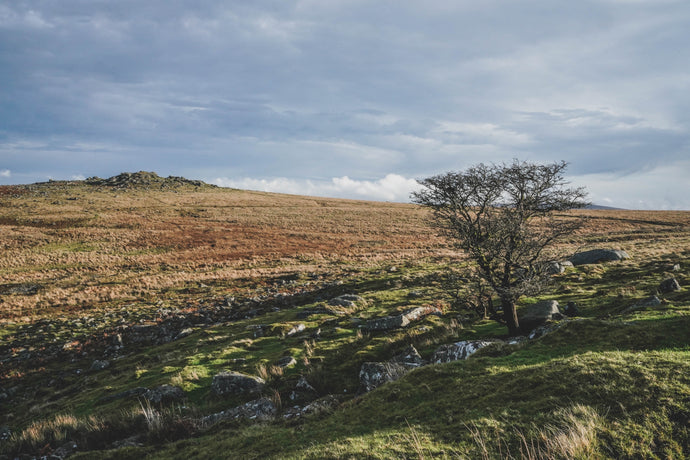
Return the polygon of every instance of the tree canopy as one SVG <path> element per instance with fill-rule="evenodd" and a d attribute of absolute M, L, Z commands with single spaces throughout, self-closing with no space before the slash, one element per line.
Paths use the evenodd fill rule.
<path fill-rule="evenodd" d="M 552 254 L 548 251 L 558 239 L 571 233 L 581 225 L 581 220 L 560 212 L 587 206 L 584 188 L 570 188 L 562 175 L 568 164 L 561 162 L 543 165 L 514 160 L 512 164 L 479 164 L 464 171 L 436 175 L 419 181 L 423 188 L 412 195 L 413 201 L 431 209 L 435 225 L 455 246 L 461 249 L 476 263 L 479 274 L 500 299 L 504 319 L 511 335 L 519 333 L 519 323 L 516 311 L 516 302 L 522 295 L 539 292 L 547 276 L 546 268 Z"/>

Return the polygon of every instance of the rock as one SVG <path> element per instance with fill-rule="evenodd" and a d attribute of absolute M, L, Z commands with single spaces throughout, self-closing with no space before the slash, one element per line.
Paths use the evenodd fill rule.
<path fill-rule="evenodd" d="M 595 249 L 577 253 L 572 256 L 570 260 L 574 266 L 589 264 L 592 264 L 600 262 L 617 261 L 630 258 L 625 251 L 610 249 Z"/>
<path fill-rule="evenodd" d="M 286 334 L 286 336 L 291 336 L 303 331 L 307 328 L 304 324 L 300 323 L 292 327 Z"/>
<path fill-rule="evenodd" d="M 400 364 L 410 369 L 419 367 L 425 365 L 426 363 L 414 346 L 410 345 L 401 353 L 395 356 L 391 359 L 391 363 L 392 362 Z"/>
<path fill-rule="evenodd" d="M 537 327 L 530 332 L 527 338 L 531 340 L 541 337 L 558 329 L 567 323 L 569 321 L 560 321 L 562 322 L 545 324 Z"/>
<path fill-rule="evenodd" d="M 622 313 L 626 313 L 637 310 L 656 307 L 662 304 L 662 301 L 656 296 L 651 296 L 639 302 L 632 306 L 625 309 Z"/>
<path fill-rule="evenodd" d="M 336 307 L 352 308 L 356 307 L 357 302 L 364 302 L 363 298 L 357 295 L 351 294 L 346 294 L 334 298 L 328 301 L 329 305 Z"/>
<path fill-rule="evenodd" d="M 0 426 L 0 441 L 5 441 L 9 440 L 12 434 L 12 432 L 10 428 L 5 426 Z"/>
<path fill-rule="evenodd" d="M 545 264 L 544 269 L 545 273 L 549 275 L 554 275 L 564 273 L 566 269 L 562 262 L 556 261 L 550 261 Z"/>
<path fill-rule="evenodd" d="M 520 327 L 524 332 L 528 332 L 550 320 L 557 320 L 563 318 L 559 310 L 557 301 L 553 300 L 546 300 L 527 306 L 522 312 L 519 318 Z"/>
<path fill-rule="evenodd" d="M 69 456 L 75 452 L 77 448 L 77 443 L 73 441 L 69 441 L 62 445 L 53 451 L 50 458 L 56 458 L 61 459 L 65 458 Z"/>
<path fill-rule="evenodd" d="M 360 386 L 360 392 L 368 392 L 387 382 L 394 381 L 403 376 L 409 369 L 402 364 L 391 362 L 364 362 L 359 372 Z"/>
<path fill-rule="evenodd" d="M 181 401 L 186 397 L 185 392 L 179 387 L 165 384 L 147 391 L 144 395 L 145 398 L 152 403 L 157 404 L 168 404 Z"/>
<path fill-rule="evenodd" d="M 309 415 L 314 415 L 326 412 L 330 412 L 340 404 L 340 401 L 334 395 L 329 395 L 316 400 L 304 407 L 296 406 L 286 410 L 282 416 L 286 419 L 292 419 Z"/>
<path fill-rule="evenodd" d="M 400 315 L 377 318 L 367 321 L 363 327 L 365 330 L 372 331 L 385 331 L 397 328 L 405 327 L 411 323 L 431 314 L 438 313 L 440 312 L 437 308 L 429 306 L 424 306 L 420 307 L 416 307 L 407 311 Z"/>
<path fill-rule="evenodd" d="M 563 313 L 567 316 L 569 317 L 578 316 L 579 314 L 579 310 L 577 305 L 575 302 L 569 301 L 564 309 Z"/>
<path fill-rule="evenodd" d="M 104 370 L 110 366 L 110 362 L 106 360 L 95 360 L 92 364 L 89 370 L 93 372 Z"/>
<path fill-rule="evenodd" d="M 300 376 L 295 388 L 298 390 L 303 391 L 313 392 L 315 393 L 316 391 L 308 382 L 304 376 Z"/>
<path fill-rule="evenodd" d="M 682 269 L 681 268 L 680 264 L 675 264 L 674 266 L 673 264 L 672 271 L 677 272 L 678 272 Z"/>
<path fill-rule="evenodd" d="M 232 420 L 245 419 L 257 421 L 266 421 L 274 419 L 277 413 L 277 409 L 273 402 L 266 398 L 261 398 L 256 400 L 250 401 L 240 406 L 207 416 L 201 419 L 202 424 L 207 426 L 228 419 Z"/>
<path fill-rule="evenodd" d="M 280 367 L 285 368 L 293 366 L 297 364 L 297 362 L 295 358 L 291 356 L 288 356 L 281 358 L 275 363 Z"/>
<path fill-rule="evenodd" d="M 478 350 L 495 342 L 496 341 L 462 341 L 451 344 L 439 346 L 432 356 L 431 362 L 437 364 L 466 359 Z"/>
<path fill-rule="evenodd" d="M 182 338 L 186 337 L 190 335 L 194 332 L 192 328 L 185 328 L 176 335 L 173 339 L 174 340 L 178 340 Z"/>
<path fill-rule="evenodd" d="M 36 284 L 27 283 L 25 284 L 20 284 L 12 286 L 6 291 L 11 294 L 24 295 L 36 295 L 39 290 L 43 288 L 43 286 Z"/>
<path fill-rule="evenodd" d="M 660 293 L 667 293 L 680 291 L 681 287 L 678 281 L 673 277 L 664 280 L 660 283 L 659 288 Z"/>
<path fill-rule="evenodd" d="M 211 388 L 216 395 L 237 395 L 247 393 L 257 393 L 263 390 L 265 384 L 264 380 L 259 377 L 251 376 L 235 372 L 230 372 L 226 371 L 218 374 L 213 377 Z"/>

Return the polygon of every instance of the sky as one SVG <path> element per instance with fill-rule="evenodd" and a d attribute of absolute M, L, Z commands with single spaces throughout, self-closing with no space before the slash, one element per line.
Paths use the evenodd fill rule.
<path fill-rule="evenodd" d="M 595 204 L 632 209 L 690 209 L 690 3 L 686 0 L 470 0 L 251 0 L 0 0 L 0 185 L 103 176 L 142 170 L 203 180 L 222 186 L 300 194 L 406 202 L 418 179 L 483 163 L 567 161 L 566 176 L 573 186 L 584 186 Z"/>

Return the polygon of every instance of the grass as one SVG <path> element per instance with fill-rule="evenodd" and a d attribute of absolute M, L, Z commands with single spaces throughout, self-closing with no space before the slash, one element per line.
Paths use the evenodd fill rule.
<path fill-rule="evenodd" d="M 12 439 L 0 443 L 0 455 L 47 454 L 69 439 L 80 446 L 75 458 L 219 458 L 230 454 L 239 458 L 678 458 L 689 457 L 690 298 L 686 268 L 690 259 L 690 213 L 673 212 L 581 211 L 590 218 L 587 226 L 559 249 L 568 254 L 579 248 L 616 246 L 632 254 L 629 261 L 573 268 L 555 277 L 553 287 L 541 296 L 523 299 L 522 305 L 546 299 L 577 302 L 581 317 L 534 342 L 486 347 L 464 362 L 422 367 L 365 395 L 357 395 L 359 369 L 365 361 L 384 361 L 413 344 L 427 359 L 441 343 L 506 336 L 506 328 L 491 320 L 469 321 L 466 315 L 448 309 L 451 300 L 441 280 L 449 265 L 461 270 L 467 263 L 428 234 L 422 211 L 409 205 L 332 200 L 208 188 L 112 190 L 68 182 L 0 190 L 0 243 L 6 249 L 0 256 L 0 424 L 12 428 Z M 210 391 L 212 376 L 225 369 L 263 377 L 267 383 L 264 395 L 286 409 L 295 404 L 290 397 L 299 378 L 304 375 L 319 396 L 334 395 L 343 403 L 336 409 L 300 419 L 257 424 L 229 420 L 207 428 L 199 422 L 203 416 L 240 405 L 257 396 L 219 397 Z M 444 310 L 402 329 L 386 332 L 366 332 L 360 327 L 366 320 L 394 314 L 419 305 L 435 305 Z M 174 405 L 155 406 L 138 397 L 107 398 L 127 390 L 166 384 L 180 386 L 187 397 Z M 149 335 L 136 342 L 130 332 L 143 324 L 171 331 L 168 340 Z M 331 307 L 328 300 L 343 294 L 357 294 L 365 299 L 352 307 Z M 684 290 L 661 295 L 657 285 L 667 276 L 676 276 Z M 43 286 L 34 294 L 11 294 L 8 287 L 34 283 Z M 629 309 L 651 295 L 659 295 L 663 304 L 653 308 Z M 108 359 L 111 365 L 102 371 L 89 371 L 94 359 Z M 276 362 L 287 355 L 296 358 L 295 366 L 280 369 Z M 128 439 L 140 446 L 117 447 Z M 111 350 L 121 339 L 124 349 Z M 290 332 L 301 323 L 304 331 Z"/>

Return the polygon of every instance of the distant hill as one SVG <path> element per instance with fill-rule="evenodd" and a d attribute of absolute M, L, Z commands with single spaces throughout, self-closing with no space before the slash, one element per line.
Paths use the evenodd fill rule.
<path fill-rule="evenodd" d="M 590 205 L 584 208 L 586 209 L 593 210 L 625 210 L 624 208 L 620 208 L 593 204 Z"/>

